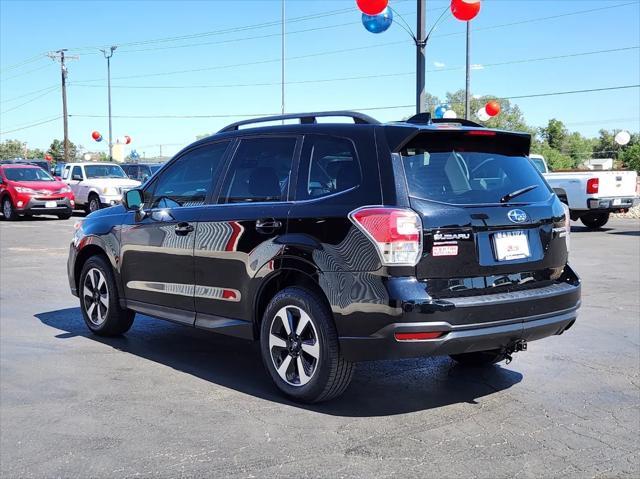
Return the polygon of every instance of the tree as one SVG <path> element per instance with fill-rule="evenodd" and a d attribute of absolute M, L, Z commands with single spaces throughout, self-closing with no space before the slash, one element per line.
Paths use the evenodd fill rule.
<path fill-rule="evenodd" d="M 532 144 L 532 153 L 541 154 L 545 159 L 550 169 L 555 170 L 571 169 L 578 165 L 573 158 L 553 148 L 546 142 L 536 142 Z"/>
<path fill-rule="evenodd" d="M 573 160 L 573 167 L 579 166 L 579 165 L 593 157 L 593 152 L 594 140 L 585 138 L 577 132 L 574 132 L 567 136 L 561 150 L 561 152 L 568 155 Z"/>
<path fill-rule="evenodd" d="M 49 148 L 48 153 L 52 156 L 54 161 L 59 162 L 64 161 L 64 142 L 57 139 L 54 139 Z M 75 145 L 69 140 L 69 160 L 75 159 L 77 154 L 77 149 Z"/>
<path fill-rule="evenodd" d="M 16 158 L 20 158 L 24 157 L 24 153 L 25 147 L 24 143 L 17 140 L 6 140 L 0 144 L 0 160 L 11 159 Z"/>
<path fill-rule="evenodd" d="M 635 170 L 640 172 L 640 143 L 636 143 L 631 146 L 624 149 L 620 155 L 619 159 L 625 167 Z"/>
<path fill-rule="evenodd" d="M 618 159 L 624 150 L 631 147 L 640 142 L 640 137 L 637 133 L 631 135 L 631 140 L 627 145 L 622 146 L 615 142 L 615 135 L 621 130 L 616 130 L 610 131 L 602 129 L 599 132 L 599 136 L 594 147 L 593 158 L 611 158 Z"/>
<path fill-rule="evenodd" d="M 547 142 L 550 147 L 560 151 L 562 151 L 568 135 L 568 131 L 562 122 L 554 118 L 554 119 L 549 120 L 547 127 L 540 128 L 539 133 L 543 140 Z"/>

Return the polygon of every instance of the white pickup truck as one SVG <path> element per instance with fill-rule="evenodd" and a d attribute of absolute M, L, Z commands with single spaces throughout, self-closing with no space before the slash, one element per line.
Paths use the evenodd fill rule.
<path fill-rule="evenodd" d="M 599 229 L 608 222 L 610 213 L 619 212 L 625 212 L 640 202 L 637 191 L 637 173 L 633 171 L 624 171 L 602 170 L 550 172 L 546 161 L 542 155 L 531 154 L 530 158 L 560 199 L 569 206 L 571 217 L 574 221 L 579 219 L 589 229 Z"/>
<path fill-rule="evenodd" d="M 62 172 L 62 181 L 69 185 L 74 194 L 76 205 L 84 209 L 89 213 L 99 209 L 120 203 L 125 192 L 140 185 L 139 181 L 129 179 L 125 172 L 118 164 L 110 163 L 87 162 L 87 163 L 67 163 Z"/>

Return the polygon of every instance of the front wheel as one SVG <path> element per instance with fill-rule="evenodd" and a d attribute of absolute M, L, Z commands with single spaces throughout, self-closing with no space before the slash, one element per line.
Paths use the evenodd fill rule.
<path fill-rule="evenodd" d="M 101 205 L 100 198 L 96 195 L 95 194 L 91 194 L 88 199 L 88 202 L 86 208 L 88 214 L 89 214 L 100 209 L 101 209 Z"/>
<path fill-rule="evenodd" d="M 263 316 L 260 335 L 262 358 L 265 366 L 276 385 L 283 393 L 295 400 L 310 403 L 326 401 L 341 395 L 349 384 L 353 373 L 353 364 L 343 358 L 340 353 L 337 333 L 330 310 L 317 295 L 308 290 L 292 286 L 281 291 L 271 300 Z"/>
<path fill-rule="evenodd" d="M 102 256 L 92 256 L 84 265 L 81 272 L 78 291 L 80 296 L 81 309 L 86 324 L 93 333 L 103 336 L 113 336 L 122 334 L 129 330 L 132 325 L 135 315 L 133 311 L 120 307 L 117 289 L 111 267 Z"/>
<path fill-rule="evenodd" d="M 489 366 L 506 359 L 506 354 L 500 350 L 492 350 L 488 351 L 484 351 L 449 355 L 452 359 L 461 365 L 465 366 L 476 367 Z"/>
<path fill-rule="evenodd" d="M 609 213 L 588 213 L 580 218 L 582 223 L 590 230 L 596 230 L 601 228 L 608 222 L 610 217 Z"/>
<path fill-rule="evenodd" d="M 11 221 L 16 220 L 18 216 L 15 212 L 10 197 L 6 196 L 2 201 L 2 209 L 4 216 L 5 220 Z"/>

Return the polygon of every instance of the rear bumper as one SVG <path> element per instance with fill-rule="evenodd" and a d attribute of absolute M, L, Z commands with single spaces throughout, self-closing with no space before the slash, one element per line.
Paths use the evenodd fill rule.
<path fill-rule="evenodd" d="M 393 322 L 366 336 L 340 336 L 341 351 L 345 358 L 352 361 L 378 360 L 456 354 L 496 349 L 505 349 L 519 340 L 533 341 L 562 333 L 574 324 L 580 304 L 581 287 L 579 279 L 571 272 L 575 280 L 541 288 L 508 293 L 460 298 L 436 302 L 427 302 L 407 307 L 408 302 L 404 303 L 403 312 L 394 318 Z M 414 333 L 418 332 L 437 332 L 443 334 L 435 339 L 407 341 L 397 341 L 395 333 Z"/>
<path fill-rule="evenodd" d="M 628 196 L 630 197 L 611 197 L 588 199 L 587 202 L 587 210 L 591 212 L 597 212 L 595 211 L 606 212 L 617 211 L 621 209 L 628 209 L 637 205 L 640 204 L 640 198 L 638 197 Z"/>

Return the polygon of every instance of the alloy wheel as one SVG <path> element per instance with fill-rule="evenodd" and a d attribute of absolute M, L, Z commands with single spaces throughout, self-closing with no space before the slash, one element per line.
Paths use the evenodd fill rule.
<path fill-rule="evenodd" d="M 103 273 L 98 268 L 92 268 L 86 274 L 83 286 L 83 300 L 86 313 L 92 324 L 99 326 L 106 320 L 109 309 L 109 294 L 105 277 Z"/>
<path fill-rule="evenodd" d="M 94 212 L 100 209 L 99 199 L 98 201 L 95 197 L 90 200 L 89 207 L 90 212 Z"/>
<path fill-rule="evenodd" d="M 280 378 L 290 385 L 295 386 L 303 386 L 311 380 L 318 368 L 320 357 L 320 345 L 317 330 L 310 316 L 303 310 L 296 306 L 289 305 L 280 309 L 273 318 L 270 329 L 269 340 L 269 351 L 272 362 Z"/>
<path fill-rule="evenodd" d="M 12 214 L 13 214 L 12 207 L 10 200 L 6 199 L 3 202 L 3 213 L 5 218 L 7 219 L 11 218 Z"/>

